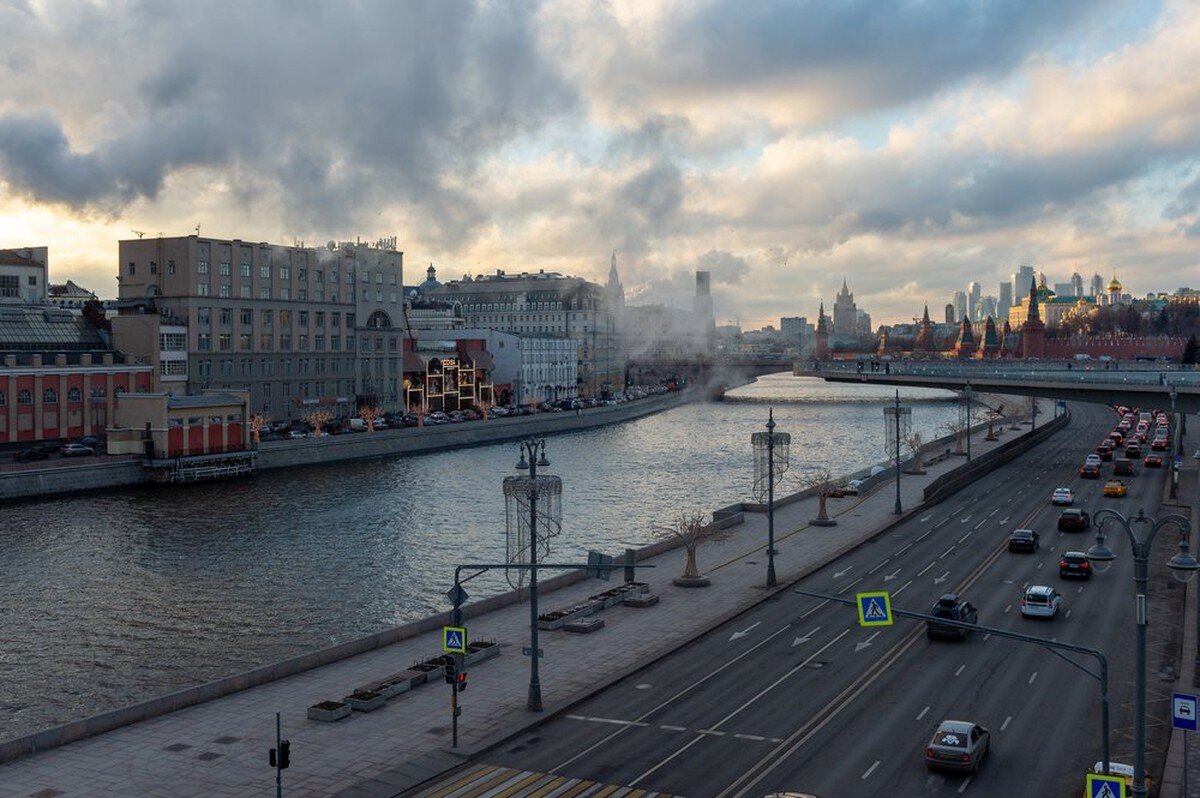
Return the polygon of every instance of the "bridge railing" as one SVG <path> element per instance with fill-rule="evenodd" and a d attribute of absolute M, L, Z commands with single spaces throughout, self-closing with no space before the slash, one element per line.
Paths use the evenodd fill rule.
<path fill-rule="evenodd" d="M 1014 362 L 1010 364 L 994 362 L 966 363 L 936 363 L 902 360 L 881 362 L 859 361 L 799 361 L 795 373 L 816 376 L 828 374 L 900 375 L 971 379 L 976 378 L 1022 382 L 1031 380 L 1091 384 L 1120 384 L 1200 387 L 1200 374 L 1193 366 L 1171 363 L 1131 362 L 1113 362 L 1107 370 L 1094 362 L 1078 365 L 1072 361 L 1042 362 Z"/>

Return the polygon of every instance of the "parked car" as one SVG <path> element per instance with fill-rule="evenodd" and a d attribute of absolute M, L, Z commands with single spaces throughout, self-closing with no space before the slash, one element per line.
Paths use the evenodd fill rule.
<path fill-rule="evenodd" d="M 1150 454 L 1145 457 L 1142 464 L 1147 468 L 1163 468 L 1163 460 L 1160 455 Z"/>
<path fill-rule="evenodd" d="M 1119 476 L 1131 476 L 1135 475 L 1135 461 L 1130 459 L 1122 459 L 1114 461 L 1113 474 Z"/>
<path fill-rule="evenodd" d="M 1090 525 L 1090 515 L 1085 511 L 1081 509 L 1069 509 L 1063 511 L 1060 515 L 1057 525 L 1058 530 L 1063 531 L 1085 531 Z"/>
<path fill-rule="evenodd" d="M 859 495 L 862 486 L 865 480 L 860 479 L 856 479 L 848 482 L 843 488 L 845 495 Z"/>
<path fill-rule="evenodd" d="M 949 593 L 941 596 L 933 605 L 930 614 L 936 617 L 968 624 L 978 624 L 978 610 L 968 602 L 960 599 L 957 594 Z M 946 638 L 962 640 L 966 640 L 970 630 L 939 624 L 934 621 L 927 621 L 927 637 L 932 638 Z"/>
<path fill-rule="evenodd" d="M 1093 464 L 1086 464 L 1080 468 L 1079 472 L 1080 478 L 1091 479 L 1099 479 L 1100 475 L 1100 466 Z"/>
<path fill-rule="evenodd" d="M 1074 577 L 1086 579 L 1090 579 L 1091 573 L 1091 566 L 1085 553 L 1076 551 L 1069 551 L 1064 553 L 1059 564 L 1060 578 L 1069 578 Z"/>
<path fill-rule="evenodd" d="M 100 445 L 100 440 L 95 436 L 83 436 L 72 442 L 96 449 L 99 449 Z"/>
<path fill-rule="evenodd" d="M 990 732 L 985 728 L 972 722 L 952 720 L 945 720 L 939 725 L 926 749 L 925 760 L 927 768 L 972 772 L 977 772 L 988 753 L 990 745 Z"/>
<path fill-rule="evenodd" d="M 1040 541 L 1038 533 L 1029 529 L 1016 529 L 1010 536 L 1008 542 L 1008 550 L 1011 552 L 1028 552 L 1033 553 L 1037 551 L 1040 546 Z"/>
<path fill-rule="evenodd" d="M 91 456 L 95 454 L 94 448 L 75 443 L 71 443 L 61 447 L 61 453 L 64 457 L 87 456 Z"/>
<path fill-rule="evenodd" d="M 1060 487 L 1055 490 L 1052 495 L 1052 505 L 1072 505 L 1074 501 L 1074 494 L 1070 488 Z"/>
<path fill-rule="evenodd" d="M 1103 489 L 1103 495 L 1106 497 L 1117 497 L 1122 498 L 1127 495 L 1127 487 L 1121 480 L 1115 479 L 1109 479 L 1106 483 Z"/>
<path fill-rule="evenodd" d="M 37 448 L 38 448 L 47 453 L 56 453 L 60 452 L 62 447 L 64 444 L 58 441 L 45 441 L 39 444 Z"/>
<path fill-rule="evenodd" d="M 1040 585 L 1033 585 L 1026 588 L 1021 601 L 1021 613 L 1023 617 L 1031 617 L 1052 619 L 1056 616 L 1061 604 L 1061 595 L 1051 587 Z"/>
<path fill-rule="evenodd" d="M 13 454 L 14 461 L 21 462 L 41 461 L 49 458 L 49 454 L 36 447 L 31 448 L 18 451 Z"/>

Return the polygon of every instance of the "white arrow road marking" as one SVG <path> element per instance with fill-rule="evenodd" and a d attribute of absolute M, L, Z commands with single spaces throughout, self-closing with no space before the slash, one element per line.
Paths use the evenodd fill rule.
<path fill-rule="evenodd" d="M 840 578 L 845 575 L 851 570 L 851 566 L 848 566 L 847 568 L 841 571 L 833 573 L 834 578 Z"/>
<path fill-rule="evenodd" d="M 891 580 L 895 578 L 899 574 L 902 569 L 898 568 L 898 569 L 890 574 L 884 576 L 884 581 L 886 582 Z"/>
<path fill-rule="evenodd" d="M 877 768 L 881 763 L 881 761 L 877 760 L 861 775 L 861 780 L 865 780 L 871 776 L 871 775 Z"/>
<path fill-rule="evenodd" d="M 918 576 L 922 576 L 937 564 L 936 560 L 929 562 L 931 563 L 918 573 Z"/>
<path fill-rule="evenodd" d="M 857 643 L 855 647 L 855 651 L 858 652 L 871 645 L 872 641 L 881 633 L 878 631 L 876 631 L 865 641 Z"/>
<path fill-rule="evenodd" d="M 962 523 L 966 523 L 970 521 L 974 514 L 970 514 L 964 518 L 960 519 L 961 524 Z"/>
<path fill-rule="evenodd" d="M 997 523 L 1000 525 L 1004 525 L 1008 523 L 1010 519 L 1010 517 L 1006 516 Z"/>
<path fill-rule="evenodd" d="M 919 519 L 919 522 L 923 523 L 929 520 L 932 516 L 933 515 L 928 515 Z"/>
<path fill-rule="evenodd" d="M 934 579 L 935 585 L 940 584 L 947 581 L 950 572 L 948 571 L 941 576 Z"/>
<path fill-rule="evenodd" d="M 729 639 L 729 643 L 747 635 L 755 628 L 761 624 L 761 620 L 748 627 L 744 630 L 734 632 Z"/>
<path fill-rule="evenodd" d="M 818 626 L 806 635 L 800 637 L 796 637 L 792 645 L 793 647 L 800 644 L 809 642 L 812 638 L 822 627 Z"/>

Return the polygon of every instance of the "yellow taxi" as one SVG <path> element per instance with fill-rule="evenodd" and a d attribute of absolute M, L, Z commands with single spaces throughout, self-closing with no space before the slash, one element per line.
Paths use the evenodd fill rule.
<path fill-rule="evenodd" d="M 1111 479 L 1105 485 L 1103 489 L 1103 495 L 1106 497 L 1125 497 L 1127 493 L 1127 487 L 1121 480 Z"/>

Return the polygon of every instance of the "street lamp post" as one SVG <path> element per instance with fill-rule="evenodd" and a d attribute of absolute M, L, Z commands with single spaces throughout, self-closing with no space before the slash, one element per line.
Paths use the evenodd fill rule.
<path fill-rule="evenodd" d="M 901 439 L 911 427 L 911 407 L 901 407 L 898 389 L 895 394 L 894 405 L 884 407 L 885 423 L 887 427 L 885 439 L 886 444 L 886 437 L 893 437 L 891 453 L 894 457 L 895 479 L 895 486 L 896 490 L 894 511 L 897 515 L 902 513 L 900 482 L 900 466 L 901 462 L 900 449 Z"/>
<path fill-rule="evenodd" d="M 1146 592 L 1148 581 L 1148 564 L 1152 543 L 1159 530 L 1170 524 L 1176 525 L 1180 531 L 1179 552 L 1171 558 L 1168 564 L 1177 580 L 1187 582 L 1200 566 L 1189 552 L 1190 521 L 1182 515 L 1170 514 L 1157 519 L 1148 518 L 1140 508 L 1137 516 L 1129 519 L 1109 508 L 1101 508 L 1093 517 L 1098 525 L 1096 542 L 1086 553 L 1098 573 L 1107 570 L 1117 555 L 1105 543 L 1104 525 L 1110 520 L 1115 521 L 1128 537 L 1135 562 L 1136 665 L 1135 684 L 1135 766 L 1132 796 L 1144 796 L 1148 793 L 1145 782 L 1146 728 L 1146 656 L 1147 634 Z M 1132 526 L 1139 525 L 1144 533 L 1140 537 Z"/>
<path fill-rule="evenodd" d="M 754 489 L 757 500 L 761 502 L 765 494 L 768 525 L 768 563 L 766 587 L 775 587 L 777 583 L 774 558 L 776 553 L 774 542 L 774 489 L 777 478 L 781 478 L 789 465 L 790 434 L 774 432 L 776 425 L 773 419 L 773 408 L 769 408 L 769 415 L 766 433 L 753 433 L 752 440 L 755 456 L 755 476 Z M 777 475 L 775 459 L 776 448 L 781 450 L 782 462 Z M 762 473 L 765 458 L 765 487 Z"/>
<path fill-rule="evenodd" d="M 527 708 L 531 711 L 541 711 L 543 707 L 539 674 L 538 617 L 538 570 L 537 566 L 538 530 L 538 495 L 539 489 L 537 466 L 548 467 L 551 462 L 545 457 L 545 440 L 530 439 L 519 444 L 520 458 L 515 468 L 530 471 L 526 497 L 529 508 L 529 535 L 528 552 L 530 612 L 530 680 L 528 690 Z"/>
<path fill-rule="evenodd" d="M 965 390 L 966 400 L 966 428 L 967 450 L 967 457 L 968 463 L 971 459 L 971 438 L 972 416 L 972 390 L 970 384 L 968 383 Z"/>

